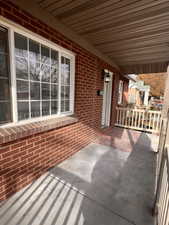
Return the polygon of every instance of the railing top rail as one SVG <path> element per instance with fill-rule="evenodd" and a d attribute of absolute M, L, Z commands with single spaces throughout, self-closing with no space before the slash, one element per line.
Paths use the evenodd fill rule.
<path fill-rule="evenodd" d="M 146 109 L 135 109 L 129 108 L 125 107 L 127 108 L 123 107 L 116 107 L 117 111 L 118 110 L 133 111 L 142 112 L 152 113 L 161 114 L 161 111 L 152 110 Z"/>

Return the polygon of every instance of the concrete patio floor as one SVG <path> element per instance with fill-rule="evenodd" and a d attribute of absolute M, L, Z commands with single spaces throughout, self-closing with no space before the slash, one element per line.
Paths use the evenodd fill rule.
<path fill-rule="evenodd" d="M 158 136 L 129 130 L 117 128 L 111 131 L 111 145 L 104 143 L 106 139 L 102 138 L 101 144 L 90 144 L 79 152 L 55 167 L 35 181 L 14 195 L 0 206 L 0 225 L 93 225 L 153 225 L 154 221 L 151 212 L 154 198 L 155 170 L 155 166 L 156 156 L 153 151 L 157 147 L 158 140 Z"/>

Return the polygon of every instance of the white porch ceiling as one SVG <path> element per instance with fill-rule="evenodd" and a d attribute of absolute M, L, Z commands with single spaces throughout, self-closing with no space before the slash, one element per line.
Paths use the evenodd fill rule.
<path fill-rule="evenodd" d="M 90 42 L 99 50 L 114 61 L 127 73 L 165 72 L 169 59 L 169 0 L 89 0 L 36 0 L 36 3 L 42 8 L 47 11 L 75 32 Z"/>

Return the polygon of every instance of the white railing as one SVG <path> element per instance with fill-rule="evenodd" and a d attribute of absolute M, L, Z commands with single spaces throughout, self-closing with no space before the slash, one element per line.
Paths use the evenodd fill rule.
<path fill-rule="evenodd" d="M 115 124 L 116 126 L 134 129 L 139 130 L 147 131 L 155 133 L 158 133 L 160 129 L 161 123 L 161 111 L 157 111 L 140 109 L 134 109 L 128 108 L 118 107 L 116 108 L 117 112 L 116 122 Z"/>

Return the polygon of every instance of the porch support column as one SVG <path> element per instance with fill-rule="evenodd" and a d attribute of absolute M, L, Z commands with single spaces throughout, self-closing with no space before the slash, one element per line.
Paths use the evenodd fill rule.
<path fill-rule="evenodd" d="M 145 91 L 144 100 L 144 105 L 147 106 L 148 106 L 148 105 L 149 91 L 147 90 Z"/>
<path fill-rule="evenodd" d="M 169 67 L 168 65 L 167 72 L 167 77 L 165 85 L 164 101 L 164 104 L 162 114 L 163 118 L 166 118 L 167 117 L 167 113 L 169 108 Z"/>
<path fill-rule="evenodd" d="M 167 118 L 167 114 L 169 109 L 169 66 L 168 64 L 167 72 L 167 76 L 165 88 L 164 99 L 164 104 L 162 112 L 162 118 L 165 119 Z M 166 145 L 169 145 L 169 126 L 168 129 L 166 137 Z"/>

